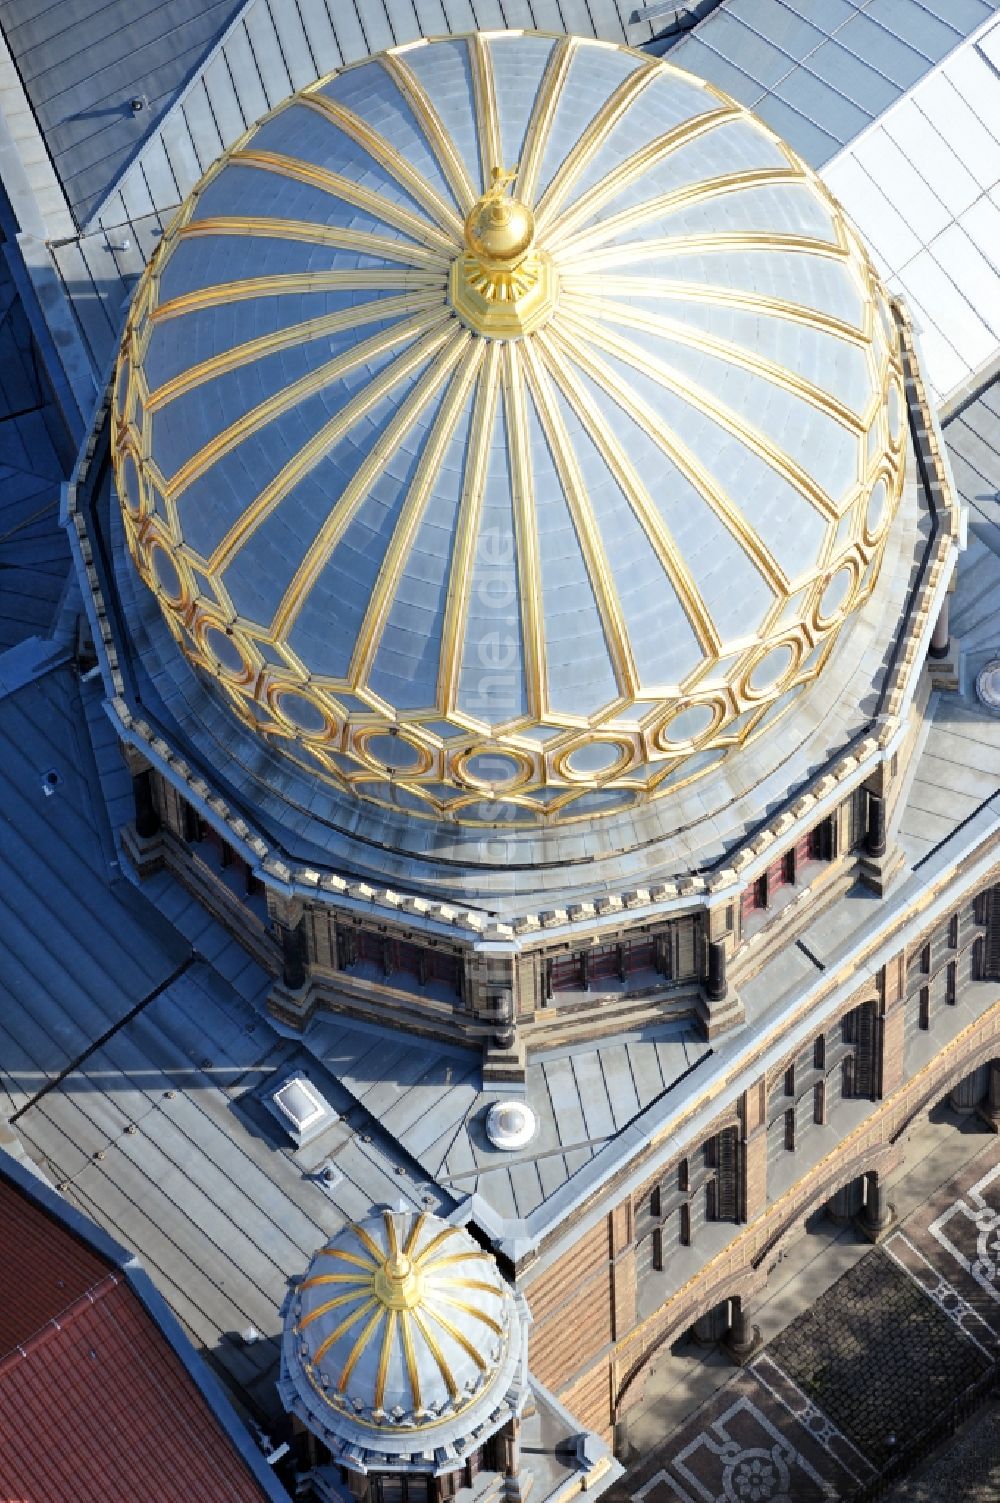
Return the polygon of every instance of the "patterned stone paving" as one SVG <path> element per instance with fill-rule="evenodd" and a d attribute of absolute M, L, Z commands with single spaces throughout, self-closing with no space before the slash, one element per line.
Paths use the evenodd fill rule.
<path fill-rule="evenodd" d="M 889 1459 L 896 1445 L 930 1427 L 947 1404 L 987 1369 L 991 1360 L 881 1247 L 862 1259 L 770 1345 L 769 1354 L 775 1364 L 789 1374 L 820 1409 L 834 1420 L 867 1458 L 879 1467 Z"/>
<path fill-rule="evenodd" d="M 657 1449 L 633 1464 L 608 1497 L 611 1503 L 807 1503 L 850 1499 L 892 1453 L 891 1435 L 899 1446 L 918 1436 L 971 1383 L 1000 1360 L 1000 1139 L 993 1137 L 959 1175 L 918 1208 L 883 1245 L 866 1256 Z"/>

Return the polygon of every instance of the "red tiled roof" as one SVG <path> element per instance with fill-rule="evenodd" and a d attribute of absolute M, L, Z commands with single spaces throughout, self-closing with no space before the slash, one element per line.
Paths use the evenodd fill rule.
<path fill-rule="evenodd" d="M 160 1329 L 145 1310 L 124 1277 L 19 1192 L 1 1180 L 0 1290 L 12 1292 L 16 1313 L 2 1328 L 20 1332 L 44 1308 L 43 1322 L 28 1336 L 20 1334 L 0 1362 L 0 1497 L 7 1503 L 260 1503 L 264 1495 Z"/>
<path fill-rule="evenodd" d="M 61 1312 L 108 1273 L 108 1264 L 55 1220 L 43 1213 L 12 1184 L 0 1177 L 0 1357 L 33 1334 L 51 1318 Z"/>

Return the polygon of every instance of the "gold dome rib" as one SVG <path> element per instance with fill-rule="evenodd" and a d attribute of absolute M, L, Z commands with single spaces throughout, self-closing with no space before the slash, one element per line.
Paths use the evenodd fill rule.
<path fill-rule="evenodd" d="M 413 244 L 364 231 L 357 231 L 335 226 L 323 226 L 313 222 L 255 217 L 218 216 L 190 221 L 177 232 L 179 238 L 187 239 L 218 235 L 283 239 L 303 242 L 351 251 L 417 268 L 446 272 L 449 264 L 448 257 L 441 253 Z"/>
<path fill-rule="evenodd" d="M 195 387 L 257 359 L 261 359 L 285 349 L 370 323 L 426 311 L 442 305 L 440 291 L 412 291 L 393 298 L 377 299 L 291 325 L 232 347 L 209 359 L 189 367 L 150 393 L 145 405 L 147 412 L 153 412 Z"/>
<path fill-rule="evenodd" d="M 734 308 L 751 313 L 802 323 L 863 349 L 867 348 L 868 339 L 864 331 L 831 315 L 788 300 L 719 285 L 665 280 L 639 274 L 634 276 L 577 272 L 571 268 L 560 274 L 560 286 L 568 294 L 597 298 L 643 297 L 674 301 L 700 302 Z"/>
<path fill-rule="evenodd" d="M 320 1255 L 339 1259 L 355 1265 L 374 1273 L 378 1265 L 371 1260 L 339 1248 L 324 1247 L 320 1251 Z"/>
<path fill-rule="evenodd" d="M 375 1241 L 363 1226 L 358 1223 L 353 1223 L 351 1229 L 358 1239 L 371 1255 L 375 1262 L 376 1269 L 381 1268 L 386 1260 L 386 1253 Z"/>
<path fill-rule="evenodd" d="M 231 165 L 253 167 L 315 188 L 363 211 L 376 220 L 398 229 L 407 236 L 447 256 L 454 253 L 459 244 L 454 234 L 449 234 L 430 221 L 394 202 L 383 194 L 365 187 L 341 174 L 280 153 L 246 148 L 231 154 Z"/>
<path fill-rule="evenodd" d="M 810 236 L 747 231 L 699 233 L 699 235 L 683 234 L 614 245 L 574 257 L 574 272 L 596 274 L 609 265 L 613 268 L 646 260 L 661 261 L 666 258 L 729 251 L 759 251 L 769 253 L 800 253 L 841 261 L 849 259 L 849 252 L 840 244 Z"/>
<path fill-rule="evenodd" d="M 524 380 L 521 373 L 519 345 L 507 340 L 503 345 L 502 382 L 511 472 L 511 496 L 517 568 L 517 587 L 521 624 L 525 692 L 530 713 L 538 719 L 545 714 L 548 704 L 547 664 L 536 505 L 528 431 Z M 530 350 L 530 341 L 525 341 L 525 348 Z"/>
<path fill-rule="evenodd" d="M 639 65 L 622 80 L 599 108 L 558 167 L 540 199 L 535 212 L 539 232 L 548 225 L 571 190 L 581 171 L 591 163 L 611 132 L 639 96 L 659 75 L 659 66 L 654 60 Z"/>
<path fill-rule="evenodd" d="M 482 1280 L 468 1278 L 454 1277 L 439 1278 L 431 1272 L 427 1273 L 428 1280 L 433 1288 L 449 1289 L 453 1288 L 475 1290 L 499 1297 L 500 1292 L 495 1284 Z"/>
<path fill-rule="evenodd" d="M 316 1349 L 312 1356 L 312 1365 L 317 1368 L 328 1350 L 361 1319 L 377 1306 L 377 1301 L 372 1297 L 366 1301 L 354 1311 L 331 1332 L 326 1336 Z M 381 1314 L 381 1307 L 378 1307 L 377 1314 Z"/>
<path fill-rule="evenodd" d="M 868 430 L 861 417 L 852 409 L 829 392 L 789 368 L 754 353 L 745 347 L 675 319 L 607 299 L 566 293 L 563 304 L 587 327 L 596 318 L 626 327 L 658 332 L 666 339 L 712 355 L 772 383 L 833 418 L 857 437 Z"/>
<path fill-rule="evenodd" d="M 546 233 L 546 242 L 554 246 L 571 232 L 575 225 L 590 218 L 605 202 L 617 196 L 634 181 L 680 147 L 693 141 L 743 114 L 739 106 L 731 105 L 718 108 L 684 121 L 638 150 L 577 199 L 565 213 L 553 221 L 553 214 L 548 204 L 549 194 L 539 207 L 538 216 L 539 231 Z"/>
<path fill-rule="evenodd" d="M 422 1266 L 427 1263 L 431 1254 L 443 1243 L 459 1232 L 459 1227 L 448 1225 L 439 1232 L 421 1249 L 416 1258 L 417 1264 Z M 467 1258 L 470 1254 L 464 1253 L 455 1257 Z"/>
<path fill-rule="evenodd" d="M 619 374 L 607 367 L 579 336 L 562 327 L 550 332 L 561 349 L 602 388 L 653 441 L 697 491 L 755 565 L 775 594 L 789 593 L 790 581 L 766 545 L 730 497 L 715 481 L 697 457 L 683 441 Z"/>
<path fill-rule="evenodd" d="M 412 1395 L 414 1411 L 419 1414 L 422 1407 L 422 1394 L 411 1326 L 411 1313 L 405 1309 L 401 1314 L 400 1328 L 404 1362 Z"/>
<path fill-rule="evenodd" d="M 452 439 L 470 392 L 477 378 L 484 354 L 484 341 L 475 341 L 468 358 L 454 374 L 424 446 L 404 503 L 384 556 L 356 641 L 347 676 L 356 685 L 364 681 L 371 670 L 416 534 L 420 526 L 446 450 Z"/>
<path fill-rule="evenodd" d="M 441 1303 L 475 1319 L 489 1328 L 497 1335 L 503 1335 L 503 1326 L 477 1306 L 465 1301 L 456 1299 L 449 1295 L 441 1295 Z"/>
<path fill-rule="evenodd" d="M 321 1318 L 333 1310 L 363 1299 L 366 1292 L 370 1290 L 370 1280 L 359 1282 L 357 1288 L 354 1292 L 343 1294 L 324 1302 L 313 1309 L 299 1321 L 299 1329 L 303 1330 L 316 1320 Z M 308 1287 L 308 1283 L 304 1283 L 301 1287 Z"/>
<path fill-rule="evenodd" d="M 421 1311 L 415 1309 L 409 1312 L 414 1323 L 421 1334 L 427 1347 L 434 1359 L 452 1399 L 458 1399 L 460 1390 L 451 1369 L 436 1337 L 428 1328 L 425 1318 Z"/>
<path fill-rule="evenodd" d="M 441 273 L 416 271 L 402 267 L 384 270 L 365 269 L 283 274 L 242 279 L 208 286 L 176 297 L 154 307 L 150 314 L 150 323 L 155 326 L 172 318 L 215 306 L 264 297 L 328 292 L 342 290 L 352 291 L 383 290 L 413 291 L 442 287 L 444 279 Z"/>
<path fill-rule="evenodd" d="M 316 1275 L 304 1280 L 299 1287 L 303 1289 L 334 1284 L 348 1283 L 361 1287 L 367 1287 L 370 1283 L 370 1265 L 365 1265 L 365 1272 L 358 1272 Z"/>
<path fill-rule="evenodd" d="M 705 601 L 668 527 L 625 449 L 611 427 L 596 419 L 586 392 L 562 353 L 544 331 L 538 336 L 548 369 L 571 403 L 648 539 L 688 619 L 693 635 L 706 655 L 718 655 L 721 651 L 721 639 Z"/>
<path fill-rule="evenodd" d="M 633 699 L 639 689 L 640 679 L 615 581 L 574 448 L 537 350 L 529 344 L 525 352 L 530 387 L 582 554 L 595 604 L 600 617 L 610 660 L 620 695 Z M 571 402 L 579 418 L 580 413 Z"/>
<path fill-rule="evenodd" d="M 516 186 L 517 196 L 529 206 L 534 204 L 540 165 L 553 120 L 577 45 L 574 38 L 567 36 L 554 41 L 532 108 L 531 116 L 525 133 Z"/>
<path fill-rule="evenodd" d="M 415 1247 L 427 1218 L 425 1212 L 420 1212 L 414 1221 L 410 1229 L 404 1249 L 404 1253 L 408 1256 L 413 1256 Z"/>
<path fill-rule="evenodd" d="M 432 356 L 447 339 L 452 322 L 446 315 L 435 321 L 411 321 L 413 325 L 400 339 L 395 329 L 368 343 L 368 350 L 358 358 L 365 346 L 356 347 L 349 361 L 345 355 L 330 363 L 340 368 L 327 378 L 331 380 L 380 352 L 372 347 L 378 344 L 382 350 L 423 333 L 424 337 L 410 346 L 364 388 L 301 448 L 247 507 L 215 549 L 209 561 L 209 572 L 221 573 L 250 536 L 280 503 L 298 480 L 318 463 L 333 446 L 377 403 L 417 367 Z"/>
<path fill-rule="evenodd" d="M 484 192 L 491 185 L 494 168 L 503 168 L 501 136 L 491 52 L 488 43 L 481 33 L 477 32 L 467 38 L 470 66 L 473 83 L 473 95 Z"/>
<path fill-rule="evenodd" d="M 422 1254 L 418 1260 L 424 1272 L 437 1277 L 434 1270 L 460 1263 L 484 1261 L 491 1261 L 491 1255 L 483 1250 L 474 1251 L 470 1249 L 460 1253 L 441 1256 L 431 1259 L 429 1263 L 425 1263 Z M 429 1251 L 432 1244 L 428 1244 Z"/>
<path fill-rule="evenodd" d="M 462 221 L 456 210 L 441 197 L 423 175 L 414 168 L 403 153 L 399 151 L 381 134 L 348 108 L 315 90 L 306 90 L 299 98 L 299 102 L 320 114 L 358 144 L 381 166 L 456 239 L 461 237 Z"/>
<path fill-rule="evenodd" d="M 336 1384 L 338 1391 L 344 1393 L 354 1368 L 370 1341 L 379 1323 L 391 1313 L 380 1305 L 374 1311 L 364 1327 L 357 1337 L 344 1364 Z"/>
<path fill-rule="evenodd" d="M 475 1363 L 481 1372 L 486 1370 L 488 1365 L 485 1359 L 465 1334 L 433 1305 L 427 1303 L 423 1308 L 424 1315 L 429 1317 L 442 1327 L 447 1333 L 466 1353 Z"/>
<path fill-rule="evenodd" d="M 457 701 L 476 546 L 481 523 L 485 478 L 500 392 L 500 343 L 487 341 L 485 362 L 478 380 L 457 521 L 452 546 L 437 679 L 437 701 L 447 715 L 453 710 Z"/>
<path fill-rule="evenodd" d="M 382 1212 L 384 1226 L 386 1231 L 387 1245 L 387 1253 L 383 1260 L 383 1268 L 387 1262 L 395 1259 L 399 1253 L 398 1241 L 395 1217 L 391 1211 L 386 1210 Z"/>
<path fill-rule="evenodd" d="M 585 227 L 574 233 L 573 229 L 562 230 L 563 221 L 558 221 L 546 238 L 546 245 L 554 251 L 562 247 L 568 257 L 575 261 L 577 255 L 595 249 L 616 236 L 645 223 L 730 193 L 758 187 L 809 183 L 804 173 L 788 168 L 773 168 L 722 174 L 680 187 L 634 205 L 589 227 Z"/>
<path fill-rule="evenodd" d="M 716 400 L 706 388 L 646 352 L 631 340 L 613 334 L 592 319 L 566 309 L 566 320 L 591 342 L 631 366 L 664 388 L 712 418 L 717 424 L 763 460 L 807 501 L 828 521 L 838 519 L 838 508 L 825 490 L 788 454 L 725 404 Z"/>
<path fill-rule="evenodd" d="M 385 1390 L 391 1353 L 397 1325 L 397 1312 L 391 1308 L 387 1313 L 386 1323 L 383 1335 L 374 1389 L 374 1409 L 381 1410 L 384 1404 Z"/>
<path fill-rule="evenodd" d="M 417 314 L 382 331 L 360 345 L 354 346 L 270 396 L 225 428 L 187 460 L 166 483 L 166 490 L 170 500 L 175 500 L 198 478 L 247 437 L 360 364 L 435 328 L 442 329 L 450 320 L 443 310 L 436 319 L 429 313 Z M 213 560 L 212 569 L 219 567 Z M 399 358 L 405 362 L 406 354 Z"/>
<path fill-rule="evenodd" d="M 441 168 L 443 175 L 454 193 L 462 216 L 468 214 L 479 195 L 472 182 L 462 158 L 423 86 L 398 52 L 388 52 L 379 56 L 377 60 L 395 84 L 400 94 L 413 112 Z"/>
<path fill-rule="evenodd" d="M 307 550 L 275 613 L 270 629 L 273 638 L 285 638 L 291 629 L 308 595 L 340 539 L 362 503 L 376 477 L 425 407 L 446 381 L 472 338 L 468 332 L 462 329 L 447 338 L 443 348 L 389 423 L 375 447 L 358 467 L 344 491 L 335 503 L 313 542 Z"/>

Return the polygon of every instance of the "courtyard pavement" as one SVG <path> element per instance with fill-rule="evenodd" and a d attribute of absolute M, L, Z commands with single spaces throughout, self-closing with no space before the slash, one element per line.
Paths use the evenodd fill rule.
<path fill-rule="evenodd" d="M 609 1503 L 799 1503 L 849 1498 L 901 1448 L 925 1431 L 967 1387 L 1000 1363 L 1000 1137 L 966 1136 L 966 1163 L 914 1208 L 879 1248 L 854 1247 L 847 1269 L 768 1344 L 748 1366 L 735 1374 L 678 1427 L 664 1430 L 653 1444 L 649 1425 L 640 1429 L 639 1453 L 609 1497 Z M 913 1194 L 901 1183 L 898 1208 L 907 1209 Z"/>

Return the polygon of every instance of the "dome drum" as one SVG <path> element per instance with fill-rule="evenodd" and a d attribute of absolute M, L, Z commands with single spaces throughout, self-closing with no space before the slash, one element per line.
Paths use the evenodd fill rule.
<path fill-rule="evenodd" d="M 113 451 L 125 536 L 140 573 L 201 680 L 279 755 L 339 795 L 457 826 L 556 827 L 636 809 L 695 780 L 759 735 L 817 673 L 873 590 L 903 485 L 906 431 L 898 323 L 861 243 L 817 177 L 759 121 L 721 93 L 655 57 L 566 37 L 503 33 L 438 40 L 369 58 L 303 90 L 262 120 L 210 170 L 166 233 L 133 301 L 113 391 Z"/>

